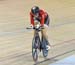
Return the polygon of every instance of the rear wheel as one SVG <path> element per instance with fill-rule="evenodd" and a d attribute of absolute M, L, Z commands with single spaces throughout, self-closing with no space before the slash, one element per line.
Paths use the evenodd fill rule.
<path fill-rule="evenodd" d="M 43 55 L 45 58 L 48 56 L 48 50 L 44 49 L 42 49 Z"/>
<path fill-rule="evenodd" d="M 44 57 L 46 58 L 48 55 L 47 44 L 48 46 L 47 40 L 42 37 L 42 52 Z"/>

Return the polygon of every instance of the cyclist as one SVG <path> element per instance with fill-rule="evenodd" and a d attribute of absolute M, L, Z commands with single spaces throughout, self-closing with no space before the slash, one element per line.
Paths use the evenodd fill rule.
<path fill-rule="evenodd" d="M 47 41 L 48 42 L 47 49 L 48 51 L 50 49 L 50 45 L 48 41 L 48 38 L 46 34 L 46 30 L 49 25 L 49 20 L 50 22 L 48 14 L 46 13 L 48 12 L 46 12 L 38 7 L 39 6 L 34 6 L 31 8 L 30 15 L 30 22 L 32 27 L 34 28 L 36 24 L 40 23 L 40 26 L 44 28 L 44 29 L 41 30 L 42 37 L 43 35 Z M 34 36 L 35 34 L 35 29 L 34 31 Z"/>

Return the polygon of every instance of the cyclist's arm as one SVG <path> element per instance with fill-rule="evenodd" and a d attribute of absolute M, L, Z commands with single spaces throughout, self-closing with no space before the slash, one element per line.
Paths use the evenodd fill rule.
<path fill-rule="evenodd" d="M 30 12 L 30 21 L 31 25 L 35 26 L 34 25 L 34 21 L 33 16 Z"/>
<path fill-rule="evenodd" d="M 41 24 L 41 26 L 44 26 L 44 23 L 45 17 L 46 16 L 42 15 Z"/>

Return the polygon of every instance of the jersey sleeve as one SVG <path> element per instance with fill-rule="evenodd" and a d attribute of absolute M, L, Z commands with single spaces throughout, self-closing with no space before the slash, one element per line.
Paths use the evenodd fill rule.
<path fill-rule="evenodd" d="M 30 12 L 30 22 L 34 27 L 34 20 L 32 14 Z"/>
<path fill-rule="evenodd" d="M 45 17 L 46 16 L 42 15 L 41 24 L 42 27 L 44 24 Z"/>

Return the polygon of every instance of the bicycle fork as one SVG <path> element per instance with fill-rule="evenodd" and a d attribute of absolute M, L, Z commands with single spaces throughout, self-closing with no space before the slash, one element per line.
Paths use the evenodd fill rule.
<path fill-rule="evenodd" d="M 35 41 L 34 48 L 37 49 L 38 48 L 39 50 L 40 46 L 40 38 L 38 33 L 36 33 L 35 37 Z"/>

